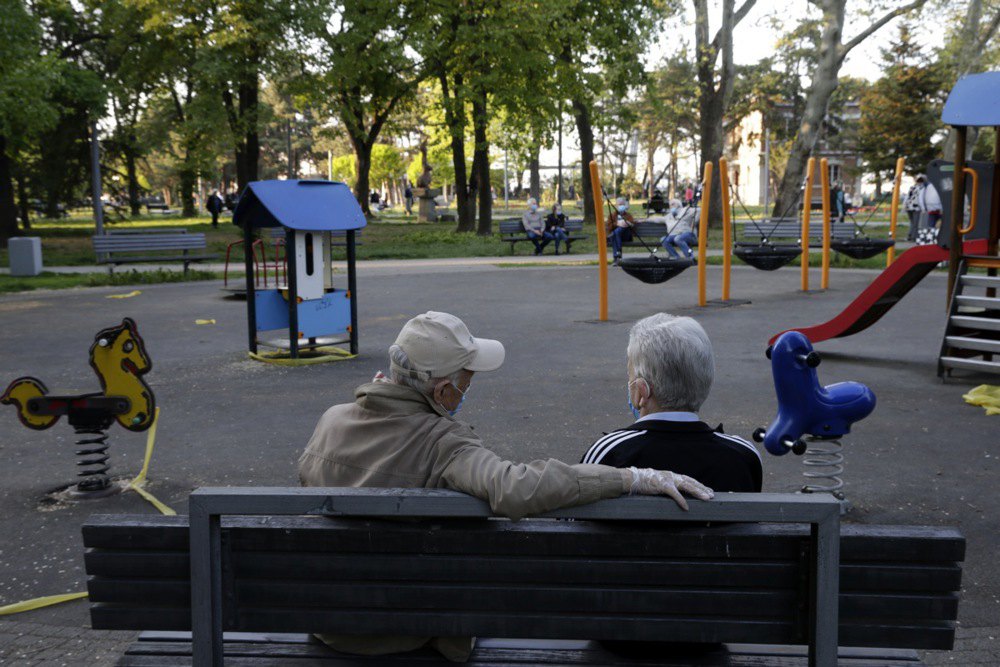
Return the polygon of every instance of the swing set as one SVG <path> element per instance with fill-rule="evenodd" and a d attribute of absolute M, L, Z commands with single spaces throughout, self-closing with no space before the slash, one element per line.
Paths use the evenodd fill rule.
<path fill-rule="evenodd" d="M 755 220 L 734 189 L 730 186 L 727 159 L 719 158 L 720 189 L 731 194 L 722 198 L 723 235 L 722 250 L 722 302 L 730 302 L 732 254 L 757 270 L 774 271 L 801 256 L 801 291 L 809 291 L 809 261 L 811 208 L 810 202 L 816 168 L 816 158 L 808 158 L 800 232 L 798 243 L 775 243 L 772 238 L 784 218 Z M 819 161 L 822 196 L 822 236 L 821 289 L 828 289 L 831 250 L 855 259 L 867 259 L 887 251 L 887 267 L 893 262 L 902 173 L 905 162 L 902 157 L 897 160 L 892 198 L 889 239 L 870 238 L 866 227 L 880 209 L 881 201 L 860 225 L 852 217 L 853 235 L 849 238 L 833 238 L 829 194 L 829 166 L 826 157 Z M 627 257 L 621 259 L 620 266 L 626 274 L 648 284 L 664 283 L 694 264 L 698 269 L 698 306 L 707 306 L 706 263 L 708 239 L 709 197 L 705 197 L 699 217 L 697 263 L 687 259 L 660 257 L 638 234 L 634 235 L 649 252 L 649 256 Z M 598 220 L 599 294 L 599 320 L 608 320 L 607 255 L 607 237 L 603 220 Z M 735 223 L 733 219 L 731 199 L 735 199 L 760 235 L 760 242 L 733 242 Z M 589 164 L 596 210 L 602 210 L 607 203 L 609 214 L 613 209 L 601 185 L 597 162 Z M 705 163 L 703 179 L 703 193 L 711 192 L 713 163 Z"/>

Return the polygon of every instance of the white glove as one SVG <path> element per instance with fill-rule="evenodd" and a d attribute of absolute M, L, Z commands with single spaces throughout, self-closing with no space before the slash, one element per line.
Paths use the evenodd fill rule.
<path fill-rule="evenodd" d="M 639 469 L 635 467 L 627 468 L 632 474 L 632 480 L 629 490 L 629 495 L 666 495 L 674 499 L 682 509 L 687 510 L 688 506 L 682 492 L 701 500 L 711 500 L 714 496 L 713 490 L 690 477 L 668 471 L 647 468 Z"/>

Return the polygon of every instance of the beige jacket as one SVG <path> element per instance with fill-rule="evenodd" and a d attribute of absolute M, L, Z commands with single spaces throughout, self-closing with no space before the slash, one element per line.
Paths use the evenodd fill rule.
<path fill-rule="evenodd" d="M 323 414 L 299 462 L 300 479 L 304 486 L 332 486 L 404 488 L 449 488 L 487 500 L 495 513 L 516 520 L 525 516 L 620 496 L 628 489 L 624 470 L 600 465 L 569 464 L 553 459 L 518 464 L 502 460 L 486 447 L 468 425 L 453 419 L 431 399 L 410 387 L 377 381 L 357 388 L 355 403 L 332 406 Z M 323 635 L 322 639 L 334 648 L 352 653 L 379 654 L 411 650 L 429 642 L 451 660 L 465 661 L 474 646 L 469 638 L 381 637 L 338 637 Z"/>

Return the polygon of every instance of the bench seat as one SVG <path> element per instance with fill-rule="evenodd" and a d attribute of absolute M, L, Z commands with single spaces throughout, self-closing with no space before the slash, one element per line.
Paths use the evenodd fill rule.
<path fill-rule="evenodd" d="M 676 648 L 652 658 L 627 658 L 609 651 L 596 642 L 577 640 L 539 640 L 486 638 L 479 641 L 466 667 L 531 667 L 537 665 L 552 667 L 592 667 L 596 665 L 615 667 L 632 664 L 657 665 L 664 667 L 758 667 L 805 667 L 807 663 L 805 648 L 742 644 L 730 644 L 703 651 L 683 651 Z M 407 667 L 453 666 L 433 650 L 426 648 L 403 654 L 380 656 L 354 656 L 335 652 L 310 635 L 273 633 L 227 633 L 224 647 L 227 665 L 262 667 L 372 667 L 376 665 Z M 192 665 L 190 632 L 143 632 L 117 664 L 121 667 L 176 667 Z M 841 648 L 837 660 L 842 667 L 917 667 L 922 664 L 913 650 Z"/>

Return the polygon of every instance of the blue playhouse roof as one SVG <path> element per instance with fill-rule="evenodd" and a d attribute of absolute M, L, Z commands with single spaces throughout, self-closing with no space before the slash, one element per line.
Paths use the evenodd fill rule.
<path fill-rule="evenodd" d="M 323 231 L 359 229 L 366 226 L 366 219 L 356 199 L 348 186 L 344 183 L 322 180 L 269 180 L 249 183 L 242 194 L 233 216 L 234 223 L 241 226 L 247 222 L 251 228 L 283 226 L 297 230 Z"/>
<path fill-rule="evenodd" d="M 949 94 L 942 113 L 942 121 L 950 125 L 961 126 L 1000 126 L 1000 72 L 987 72 L 965 76 L 959 80 Z"/>

